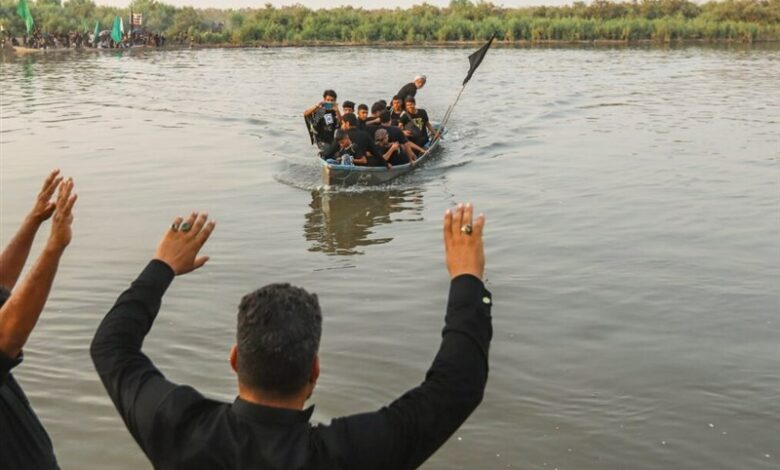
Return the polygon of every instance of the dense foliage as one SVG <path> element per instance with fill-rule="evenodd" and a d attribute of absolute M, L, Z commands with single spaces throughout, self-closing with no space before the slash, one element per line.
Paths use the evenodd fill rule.
<path fill-rule="evenodd" d="M 453 0 L 446 9 L 424 4 L 407 9 L 367 10 L 349 7 L 315 10 L 298 5 L 291 7 L 230 10 L 179 8 L 154 0 L 133 0 L 127 8 L 96 6 L 93 0 L 28 0 L 36 25 L 46 32 L 92 31 L 97 20 L 106 30 L 117 14 L 128 20 L 130 12 L 143 14 L 145 29 L 175 37 L 183 37 L 198 43 L 269 44 L 405 42 L 409 43 L 483 40 L 494 34 L 502 41 L 581 41 L 604 40 L 629 41 L 650 40 L 664 43 L 679 40 L 780 41 L 780 0 L 735 0 L 713 1 L 699 5 L 688 0 L 639 0 L 631 2 L 613 2 L 606 0 L 595 0 L 590 3 L 576 2 L 570 6 L 554 7 L 502 8 L 483 1 Z M 16 13 L 17 0 L 0 0 L 0 25 L 19 36 L 24 30 L 22 21 Z"/>

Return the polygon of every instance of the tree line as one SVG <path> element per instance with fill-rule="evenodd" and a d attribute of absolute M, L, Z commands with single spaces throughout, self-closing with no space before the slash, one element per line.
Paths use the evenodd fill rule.
<path fill-rule="evenodd" d="M 187 38 L 194 43 L 249 45 L 256 44 L 378 43 L 387 42 L 418 44 L 485 40 L 494 34 L 499 41 L 644 41 L 670 42 L 684 40 L 755 42 L 780 40 L 780 0 L 722 0 L 699 4 L 686 0 L 640 0 L 619 2 L 597 0 L 587 3 L 579 1 L 567 6 L 544 6 L 520 8 L 503 8 L 484 1 L 453 0 L 444 8 L 423 4 L 404 9 L 368 10 L 350 7 L 315 10 L 298 5 L 277 8 L 267 3 L 264 8 L 230 10 L 177 7 L 155 0 L 134 0 L 125 8 L 96 5 L 93 0 L 27 0 L 36 24 L 43 32 L 56 33 L 93 30 L 97 21 L 103 29 L 108 29 L 117 14 L 129 22 L 130 12 L 143 14 L 143 26 L 148 31 Z M 0 0 L 0 25 L 14 35 L 24 35 L 25 27 L 16 10 L 18 0 Z"/>

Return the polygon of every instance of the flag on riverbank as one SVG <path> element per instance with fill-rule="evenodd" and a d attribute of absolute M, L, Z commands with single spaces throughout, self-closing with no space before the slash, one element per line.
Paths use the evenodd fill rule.
<path fill-rule="evenodd" d="M 94 30 L 94 35 L 93 42 L 96 43 L 97 43 L 99 35 L 99 21 L 96 21 L 95 27 Z"/>
<path fill-rule="evenodd" d="M 26 0 L 19 0 L 17 8 L 17 12 L 24 22 L 26 26 L 27 35 L 32 29 L 34 22 L 33 18 Z"/>
<path fill-rule="evenodd" d="M 120 22 L 121 20 L 119 16 L 116 16 L 112 28 L 111 37 L 116 44 L 120 43 L 122 39 L 121 27 Z"/>

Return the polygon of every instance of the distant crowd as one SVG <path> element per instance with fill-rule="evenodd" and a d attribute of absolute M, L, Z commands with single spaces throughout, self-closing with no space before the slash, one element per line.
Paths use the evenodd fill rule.
<path fill-rule="evenodd" d="M 330 163 L 345 165 L 385 166 L 389 168 L 393 165 L 413 163 L 420 154 L 424 153 L 429 145 L 439 137 L 439 132 L 432 124 L 425 109 L 417 107 L 415 95 L 417 91 L 425 85 L 427 78 L 423 75 L 417 75 L 413 81 L 403 86 L 392 99 L 389 105 L 385 100 L 380 100 L 372 104 L 370 108 L 367 104 L 356 105 L 351 101 L 344 101 L 340 109 L 335 90 L 325 90 L 322 101 L 305 110 L 304 114 L 312 139 L 320 147 L 320 156 Z"/>
<path fill-rule="evenodd" d="M 104 49 L 127 48 L 135 46 L 142 46 L 162 47 L 169 43 L 168 38 L 163 34 L 143 30 L 123 33 L 121 39 L 117 42 L 112 37 L 110 31 L 104 30 L 97 33 L 76 31 L 55 33 L 42 32 L 37 27 L 31 34 L 18 37 L 12 36 L 7 30 L 2 33 L 2 42 L 17 47 L 23 47 L 33 49 L 99 48 Z M 184 33 L 180 33 L 170 40 L 173 44 L 187 44 L 190 38 Z"/>

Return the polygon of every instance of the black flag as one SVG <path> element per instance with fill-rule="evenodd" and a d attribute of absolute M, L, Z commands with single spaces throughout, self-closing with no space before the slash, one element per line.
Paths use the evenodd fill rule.
<path fill-rule="evenodd" d="M 463 82 L 464 87 L 471 78 L 473 73 L 479 67 L 492 43 L 495 38 L 495 34 L 493 34 L 487 43 L 478 50 L 473 53 L 469 56 L 470 68 L 466 77 Z"/>

